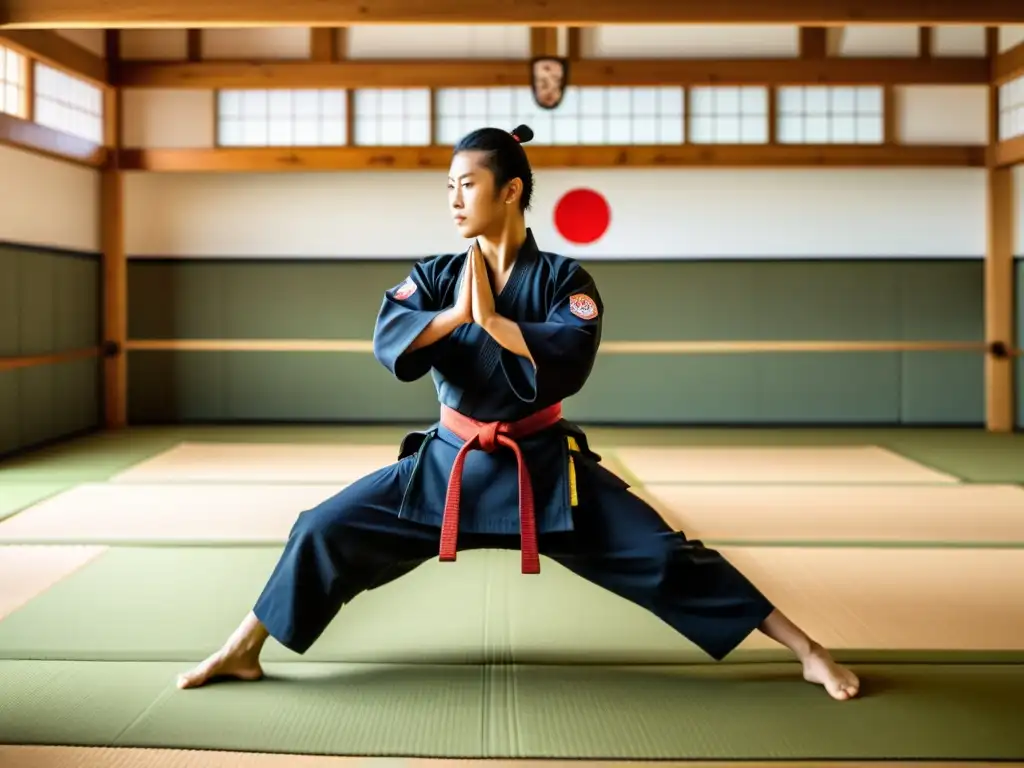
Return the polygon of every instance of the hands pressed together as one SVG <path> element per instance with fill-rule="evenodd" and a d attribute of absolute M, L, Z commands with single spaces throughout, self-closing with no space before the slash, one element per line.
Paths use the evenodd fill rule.
<path fill-rule="evenodd" d="M 475 246 L 471 246 L 456 297 L 455 309 L 461 322 L 466 323 L 472 322 L 486 329 L 496 315 L 494 296 L 488 277 L 486 265 L 480 252 Z"/>

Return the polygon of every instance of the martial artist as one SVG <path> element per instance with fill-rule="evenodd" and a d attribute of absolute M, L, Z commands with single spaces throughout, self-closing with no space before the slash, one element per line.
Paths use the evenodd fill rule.
<path fill-rule="evenodd" d="M 490 128 L 470 132 L 455 148 L 448 177 L 448 196 L 455 227 L 471 244 L 464 253 L 440 255 L 418 262 L 404 281 L 385 292 L 374 332 L 375 357 L 400 381 L 409 382 L 431 373 L 441 407 L 440 420 L 426 431 L 408 434 L 399 449 L 397 462 L 373 472 L 297 517 L 283 552 L 254 608 L 220 650 L 178 679 L 180 688 L 197 687 L 218 676 L 254 681 L 263 675 L 258 656 L 269 635 L 300 655 L 314 643 L 343 606 L 359 594 L 397 579 L 430 559 L 455 560 L 457 549 L 521 548 L 523 573 L 537 573 L 542 552 L 579 576 L 654 613 L 715 660 L 723 659 L 756 629 L 790 649 L 802 662 L 804 679 L 824 686 L 836 700 L 857 695 L 859 679 L 778 611 L 756 587 L 718 553 L 672 529 L 620 479 L 602 466 L 582 430 L 562 417 L 561 402 L 581 390 L 591 372 L 600 343 L 604 306 L 593 278 L 577 261 L 540 250 L 524 220 L 533 192 L 533 175 L 522 143 L 533 137 L 527 126 L 511 132 Z"/>

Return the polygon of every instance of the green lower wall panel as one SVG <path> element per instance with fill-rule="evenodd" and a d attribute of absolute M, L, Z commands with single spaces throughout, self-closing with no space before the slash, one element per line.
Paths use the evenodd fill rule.
<path fill-rule="evenodd" d="M 984 340 L 983 262 L 979 257 L 949 260 L 872 260 L 587 261 L 605 300 L 605 340 Z M 586 390 L 566 404 L 569 415 L 582 421 L 606 423 L 982 424 L 984 417 L 984 360 L 971 353 L 759 353 L 692 355 L 601 355 Z M 370 339 L 383 291 L 404 279 L 411 261 L 281 261 L 226 259 L 166 260 L 132 259 L 129 269 L 129 336 L 136 339 L 241 338 Z M 436 417 L 437 405 L 429 378 L 409 385 L 396 383 L 369 353 L 134 352 L 129 359 L 130 418 L 135 424 L 193 421 L 427 421 Z M 1018 282 L 1024 285 L 1024 268 L 1018 263 Z"/>
<path fill-rule="evenodd" d="M 0 242 L 0 357 L 45 355 L 97 346 L 100 340 L 101 295 L 100 262 L 97 254 L 60 251 Z M 100 421 L 100 362 L 92 359 L 0 372 L 0 456 L 94 428 Z"/>
<path fill-rule="evenodd" d="M 1024 256 L 1018 256 L 1016 263 L 1016 275 L 1017 279 L 1015 308 L 1016 312 L 1016 343 L 1018 347 L 1024 347 Z M 1016 403 L 1017 423 L 1018 429 L 1024 429 L 1024 357 L 1018 357 L 1017 361 L 1016 374 Z"/>

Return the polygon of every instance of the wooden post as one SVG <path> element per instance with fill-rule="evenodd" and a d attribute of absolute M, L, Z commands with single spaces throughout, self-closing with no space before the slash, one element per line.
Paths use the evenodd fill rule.
<path fill-rule="evenodd" d="M 989 94 L 990 125 L 989 130 L 989 166 L 987 170 L 987 241 L 984 271 L 985 311 L 985 329 L 986 341 L 989 345 L 1002 344 L 1008 350 L 1015 349 L 1014 316 L 1014 243 L 1015 225 L 1013 175 L 1013 167 L 995 167 L 993 147 L 998 143 L 999 110 L 998 99 L 998 86 L 991 84 Z M 985 361 L 986 427 L 991 432 L 1010 432 L 1014 430 L 1015 415 L 1014 358 L 1007 355 L 997 355 L 990 351 Z"/>
<path fill-rule="evenodd" d="M 103 256 L 103 313 L 104 365 L 103 385 L 104 393 L 104 418 L 106 429 L 118 429 L 127 426 L 127 356 L 125 348 L 127 337 L 127 269 L 124 240 L 123 191 L 123 173 L 120 168 L 121 124 L 121 95 L 117 86 L 108 86 L 104 92 L 104 141 L 108 148 L 108 162 L 101 172 L 101 233 Z M 108 64 L 111 69 L 116 68 L 119 57 L 119 32 L 108 29 L 106 41 Z"/>

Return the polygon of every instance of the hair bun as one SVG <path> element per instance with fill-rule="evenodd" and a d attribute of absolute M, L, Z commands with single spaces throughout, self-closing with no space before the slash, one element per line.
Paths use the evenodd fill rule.
<path fill-rule="evenodd" d="M 530 127 L 524 124 L 518 126 L 511 132 L 513 136 L 520 144 L 524 144 L 530 141 L 534 138 L 534 133 Z"/>

